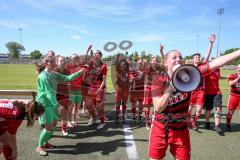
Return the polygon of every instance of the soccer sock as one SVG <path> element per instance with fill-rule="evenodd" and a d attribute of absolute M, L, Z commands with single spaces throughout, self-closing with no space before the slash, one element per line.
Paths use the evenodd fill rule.
<path fill-rule="evenodd" d="M 148 106 L 145 110 L 145 119 L 147 125 L 149 122 L 150 108 Z"/>
<path fill-rule="evenodd" d="M 99 115 L 98 119 L 100 119 L 100 123 L 104 123 L 105 119 L 104 118 L 104 110 L 101 108 L 99 108 L 98 113 L 98 117 Z M 104 106 L 100 106 L 98 107 L 102 107 Z"/>
<path fill-rule="evenodd" d="M 226 123 L 230 125 L 232 118 L 232 114 L 230 113 L 228 113 L 226 117 Z"/>
<path fill-rule="evenodd" d="M 118 119 L 119 118 L 120 106 L 116 106 L 116 119 Z"/>
<path fill-rule="evenodd" d="M 126 105 L 123 105 L 122 108 L 122 116 L 124 116 L 126 111 Z"/>
<path fill-rule="evenodd" d="M 133 117 L 135 117 L 136 111 L 136 107 L 135 106 L 133 107 L 132 105 L 132 109 L 131 109 Z"/>
<path fill-rule="evenodd" d="M 12 151 L 9 145 L 3 145 L 2 152 L 3 150 L 3 154 L 6 160 L 11 160 L 11 158 L 10 158 L 12 154 Z"/>
<path fill-rule="evenodd" d="M 195 113 L 192 123 L 192 125 L 195 129 L 197 127 L 196 124 L 197 118 L 198 120 L 198 117 Z"/>
<path fill-rule="evenodd" d="M 143 111 L 143 107 L 141 106 L 139 106 L 138 115 L 139 118 L 141 116 Z"/>
<path fill-rule="evenodd" d="M 51 137 L 53 135 L 54 129 L 52 131 L 48 131 L 44 128 L 41 133 L 39 139 L 38 146 L 40 147 L 44 145 L 44 144 L 48 142 L 48 141 Z"/>
<path fill-rule="evenodd" d="M 100 121 L 100 123 L 104 123 L 104 116 L 100 116 L 102 117 L 99 117 Z"/>
<path fill-rule="evenodd" d="M 95 111 L 93 106 L 91 107 L 89 107 L 88 110 L 89 114 L 91 115 L 94 120 L 96 120 L 96 116 Z"/>

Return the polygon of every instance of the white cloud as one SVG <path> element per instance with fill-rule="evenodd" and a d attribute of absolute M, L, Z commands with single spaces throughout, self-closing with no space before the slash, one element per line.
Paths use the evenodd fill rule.
<path fill-rule="evenodd" d="M 95 0 L 89 1 L 80 0 L 82 1 L 72 0 L 54 0 L 56 1 L 51 1 L 52 3 L 47 2 L 44 6 L 38 2 L 42 7 L 44 11 L 45 10 L 50 7 L 48 6 L 57 7 L 62 7 L 72 9 L 76 11 L 81 14 L 83 14 L 90 17 L 102 19 L 106 19 L 116 21 L 124 21 L 129 22 L 127 21 L 148 20 L 149 18 L 153 18 L 157 16 L 162 16 L 167 15 L 175 13 L 174 12 L 177 8 L 177 6 L 171 5 L 163 5 L 159 3 L 155 2 L 156 3 L 149 2 L 147 3 L 143 6 L 139 5 L 139 6 L 136 10 L 136 4 L 129 3 L 132 2 L 127 0 L 117 1 L 113 1 L 105 0 L 99 1 Z M 24 0 L 32 2 L 29 4 L 32 4 L 33 0 Z M 138 1 L 133 2 L 138 4 Z M 35 4 L 31 6 L 35 7 Z M 35 0 L 33 4 L 36 3 Z"/>
<path fill-rule="evenodd" d="M 72 38 L 75 39 L 79 40 L 80 38 L 80 36 L 76 35 L 72 35 Z"/>
<path fill-rule="evenodd" d="M 50 3 L 54 1 L 42 0 L 43 1 L 28 0 L 23 0 L 20 2 L 24 3 L 24 4 L 29 6 L 35 9 L 39 9 L 38 10 L 50 12 L 53 11 L 54 7 L 56 4 Z"/>
<path fill-rule="evenodd" d="M 63 24 L 60 25 L 64 27 L 62 28 L 73 30 L 71 31 L 76 31 L 87 35 L 91 35 L 94 34 L 90 32 L 85 29 L 82 29 L 82 27 L 77 25 Z"/>

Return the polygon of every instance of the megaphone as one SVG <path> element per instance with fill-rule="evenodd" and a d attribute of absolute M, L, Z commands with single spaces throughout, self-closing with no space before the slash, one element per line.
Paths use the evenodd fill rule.
<path fill-rule="evenodd" d="M 191 64 L 186 64 L 182 65 L 178 64 L 180 65 L 175 65 L 173 68 L 172 85 L 173 83 L 174 88 L 180 91 L 185 92 L 190 92 L 196 89 L 200 84 L 202 80 L 202 76 L 201 73 L 197 67 Z"/>

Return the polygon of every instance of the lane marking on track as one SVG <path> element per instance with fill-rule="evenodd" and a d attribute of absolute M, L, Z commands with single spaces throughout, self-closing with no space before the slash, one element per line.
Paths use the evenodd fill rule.
<path fill-rule="evenodd" d="M 136 145 L 135 145 L 133 133 L 129 125 L 127 124 L 123 124 L 124 137 L 125 139 L 124 143 L 126 144 L 126 148 L 127 154 L 129 160 L 138 160 L 138 155 Z"/>

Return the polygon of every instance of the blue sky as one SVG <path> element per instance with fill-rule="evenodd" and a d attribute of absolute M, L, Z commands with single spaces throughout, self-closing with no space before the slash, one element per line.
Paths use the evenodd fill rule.
<path fill-rule="evenodd" d="M 26 49 L 25 54 L 37 49 L 45 54 L 49 50 L 53 50 L 57 53 L 63 55 L 68 56 L 74 53 L 84 53 L 88 45 L 92 44 L 94 49 L 98 49 L 102 50 L 105 43 L 112 41 L 119 43 L 123 40 L 131 40 L 133 45 L 129 52 L 136 51 L 140 52 L 144 50 L 148 53 L 159 54 L 159 44 L 162 43 L 165 47 L 165 51 L 176 49 L 180 50 L 184 56 L 189 55 L 197 51 L 197 35 L 199 35 L 198 45 L 198 49 L 204 56 L 209 44 L 208 37 L 211 33 L 218 34 L 218 16 L 216 12 L 218 8 L 224 7 L 225 11 L 222 17 L 220 44 L 220 52 L 230 48 L 240 47 L 239 43 L 240 29 L 240 1 L 236 0 L 140 0 L 40 0 L 0 0 L 0 53 L 6 53 L 7 51 L 5 44 L 10 41 L 20 42 L 19 33 L 19 27 L 23 27 L 22 36 L 22 42 Z M 216 51 L 217 41 L 215 41 L 214 48 L 212 54 L 216 57 Z M 106 57 L 114 52 L 103 52 Z"/>

